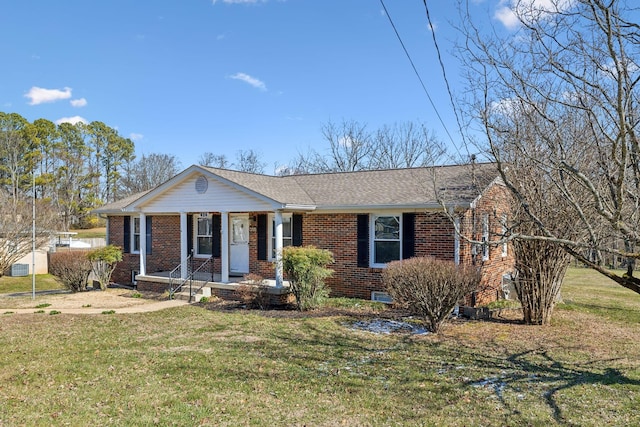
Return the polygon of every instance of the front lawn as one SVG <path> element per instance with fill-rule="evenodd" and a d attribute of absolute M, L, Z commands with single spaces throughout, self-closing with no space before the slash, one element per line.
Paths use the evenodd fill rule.
<path fill-rule="evenodd" d="M 21 292 L 32 292 L 33 286 L 33 278 L 31 274 L 27 276 L 21 276 L 17 277 L 5 276 L 0 277 L 0 294 L 5 294 Z M 36 291 L 64 289 L 64 285 L 54 276 L 49 274 L 36 274 L 36 281 L 35 285 Z"/>
<path fill-rule="evenodd" d="M 563 291 L 565 302 L 556 309 L 552 326 L 526 326 L 512 322 L 457 321 L 446 327 L 441 335 L 378 334 L 352 329 L 349 324 L 386 314 L 352 307 L 350 317 L 335 309 L 301 316 L 291 312 L 208 309 L 197 305 L 144 314 L 74 315 L 39 313 L 20 315 L 5 312 L 0 323 L 0 425 L 103 425 L 344 426 L 461 425 L 469 426 L 640 425 L 640 329 L 636 320 L 640 309 L 640 296 L 595 280 L 584 296 L 578 291 L 583 278 L 594 274 L 587 269 L 571 274 Z M 631 313 L 628 320 L 617 312 Z M 602 310 L 590 310 L 596 304 Z"/>

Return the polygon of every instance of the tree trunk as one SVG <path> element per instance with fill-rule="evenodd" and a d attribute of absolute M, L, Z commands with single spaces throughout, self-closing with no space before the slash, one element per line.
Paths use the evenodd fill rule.
<path fill-rule="evenodd" d="M 534 325 L 548 325 L 550 321 L 570 259 L 569 255 L 558 245 L 540 241 L 515 241 L 514 248 L 516 261 L 514 286 L 522 306 L 524 323 Z"/>

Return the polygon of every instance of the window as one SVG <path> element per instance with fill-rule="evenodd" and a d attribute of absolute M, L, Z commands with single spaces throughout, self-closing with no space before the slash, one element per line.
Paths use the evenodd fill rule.
<path fill-rule="evenodd" d="M 374 215 L 372 218 L 372 266 L 380 267 L 389 262 L 401 259 L 401 216 L 395 215 Z"/>
<path fill-rule="evenodd" d="M 212 255 L 212 214 L 202 213 L 197 216 L 195 227 L 196 227 L 195 240 L 196 238 L 195 247 L 195 255 Z"/>
<path fill-rule="evenodd" d="M 289 246 L 293 245 L 293 238 L 292 215 L 290 214 L 283 214 L 282 217 L 283 243 L 283 248 Z M 276 245 L 275 234 L 276 229 L 275 224 L 275 218 L 273 217 L 271 221 L 271 237 L 270 241 L 271 245 L 271 258 L 274 259 L 276 258 L 275 249 Z"/>
<path fill-rule="evenodd" d="M 483 261 L 489 260 L 489 218 L 488 214 L 482 214 L 482 235 L 481 239 L 482 243 L 482 257 Z"/>
<path fill-rule="evenodd" d="M 141 252 L 140 251 L 140 218 L 138 217 L 134 217 L 133 219 L 132 242 L 132 252 L 137 253 Z"/>

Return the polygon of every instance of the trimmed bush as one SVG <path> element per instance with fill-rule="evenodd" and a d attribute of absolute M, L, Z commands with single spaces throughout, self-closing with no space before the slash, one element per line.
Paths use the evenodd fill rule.
<path fill-rule="evenodd" d="M 86 288 L 88 277 L 92 269 L 91 263 L 86 256 L 86 251 L 64 251 L 55 253 L 55 256 L 50 257 L 49 272 L 60 279 L 60 280 L 67 288 L 73 292 L 84 291 Z"/>
<path fill-rule="evenodd" d="M 428 330 L 435 333 L 439 331 L 441 326 L 446 320 L 457 303 L 465 296 L 478 289 L 481 277 L 479 270 L 472 266 L 457 265 L 451 261 L 437 260 L 433 258 L 418 257 L 406 260 L 390 262 L 382 274 L 383 282 L 395 303 L 407 308 L 411 313 L 422 318 Z"/>
<path fill-rule="evenodd" d="M 282 253 L 283 269 L 287 275 L 289 280 L 292 292 L 295 298 L 298 310 L 307 310 L 319 307 L 329 294 L 329 290 L 325 285 L 324 280 L 333 274 L 333 270 L 326 267 L 334 261 L 333 254 L 329 251 L 312 246 L 296 247 L 290 246 L 284 248 Z"/>
<path fill-rule="evenodd" d="M 87 254 L 87 258 L 91 263 L 92 269 L 100 284 L 101 289 L 105 290 L 109 284 L 112 274 L 115 269 L 118 262 L 122 261 L 122 252 L 119 247 L 112 245 L 107 245 L 107 246 L 93 250 Z"/>

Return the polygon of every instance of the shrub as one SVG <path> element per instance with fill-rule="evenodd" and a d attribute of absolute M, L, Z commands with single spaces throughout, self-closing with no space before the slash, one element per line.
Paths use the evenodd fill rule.
<path fill-rule="evenodd" d="M 432 258 L 419 257 L 406 260 L 390 262 L 382 274 L 383 282 L 395 303 L 404 306 L 414 314 L 423 318 L 426 326 L 431 332 L 437 333 L 444 322 L 450 314 L 457 302 L 470 293 L 478 289 L 481 277 L 478 269 L 471 266 L 461 266 L 449 261 L 443 261 Z"/>
<path fill-rule="evenodd" d="M 292 292 L 296 300 L 296 305 L 299 310 L 307 310 L 316 308 L 322 304 L 323 300 L 327 298 L 329 294 L 329 290 L 325 285 L 324 280 L 333 274 L 333 270 L 326 267 L 334 262 L 333 255 L 330 251 L 317 248 L 313 246 L 299 247 L 290 247 L 283 248 L 282 260 L 283 262 L 283 269 L 288 276 Z"/>
<path fill-rule="evenodd" d="M 118 262 L 122 261 L 122 252 L 119 247 L 112 245 L 107 245 L 107 246 L 93 250 L 87 254 L 87 258 L 91 263 L 92 269 L 100 284 L 102 290 L 106 289 L 110 281 L 112 274 L 115 269 Z"/>
<path fill-rule="evenodd" d="M 90 263 L 86 256 L 86 252 L 82 251 L 66 251 L 56 253 L 51 259 L 49 267 L 49 272 L 60 279 L 67 289 L 75 292 L 86 290 L 87 280 L 92 268 Z"/>
<path fill-rule="evenodd" d="M 262 310 L 268 308 L 270 303 L 269 286 L 264 283 L 264 278 L 257 274 L 251 273 L 244 276 L 244 280 L 246 283 L 238 287 L 238 292 L 243 302 L 249 307 L 256 307 Z"/>

